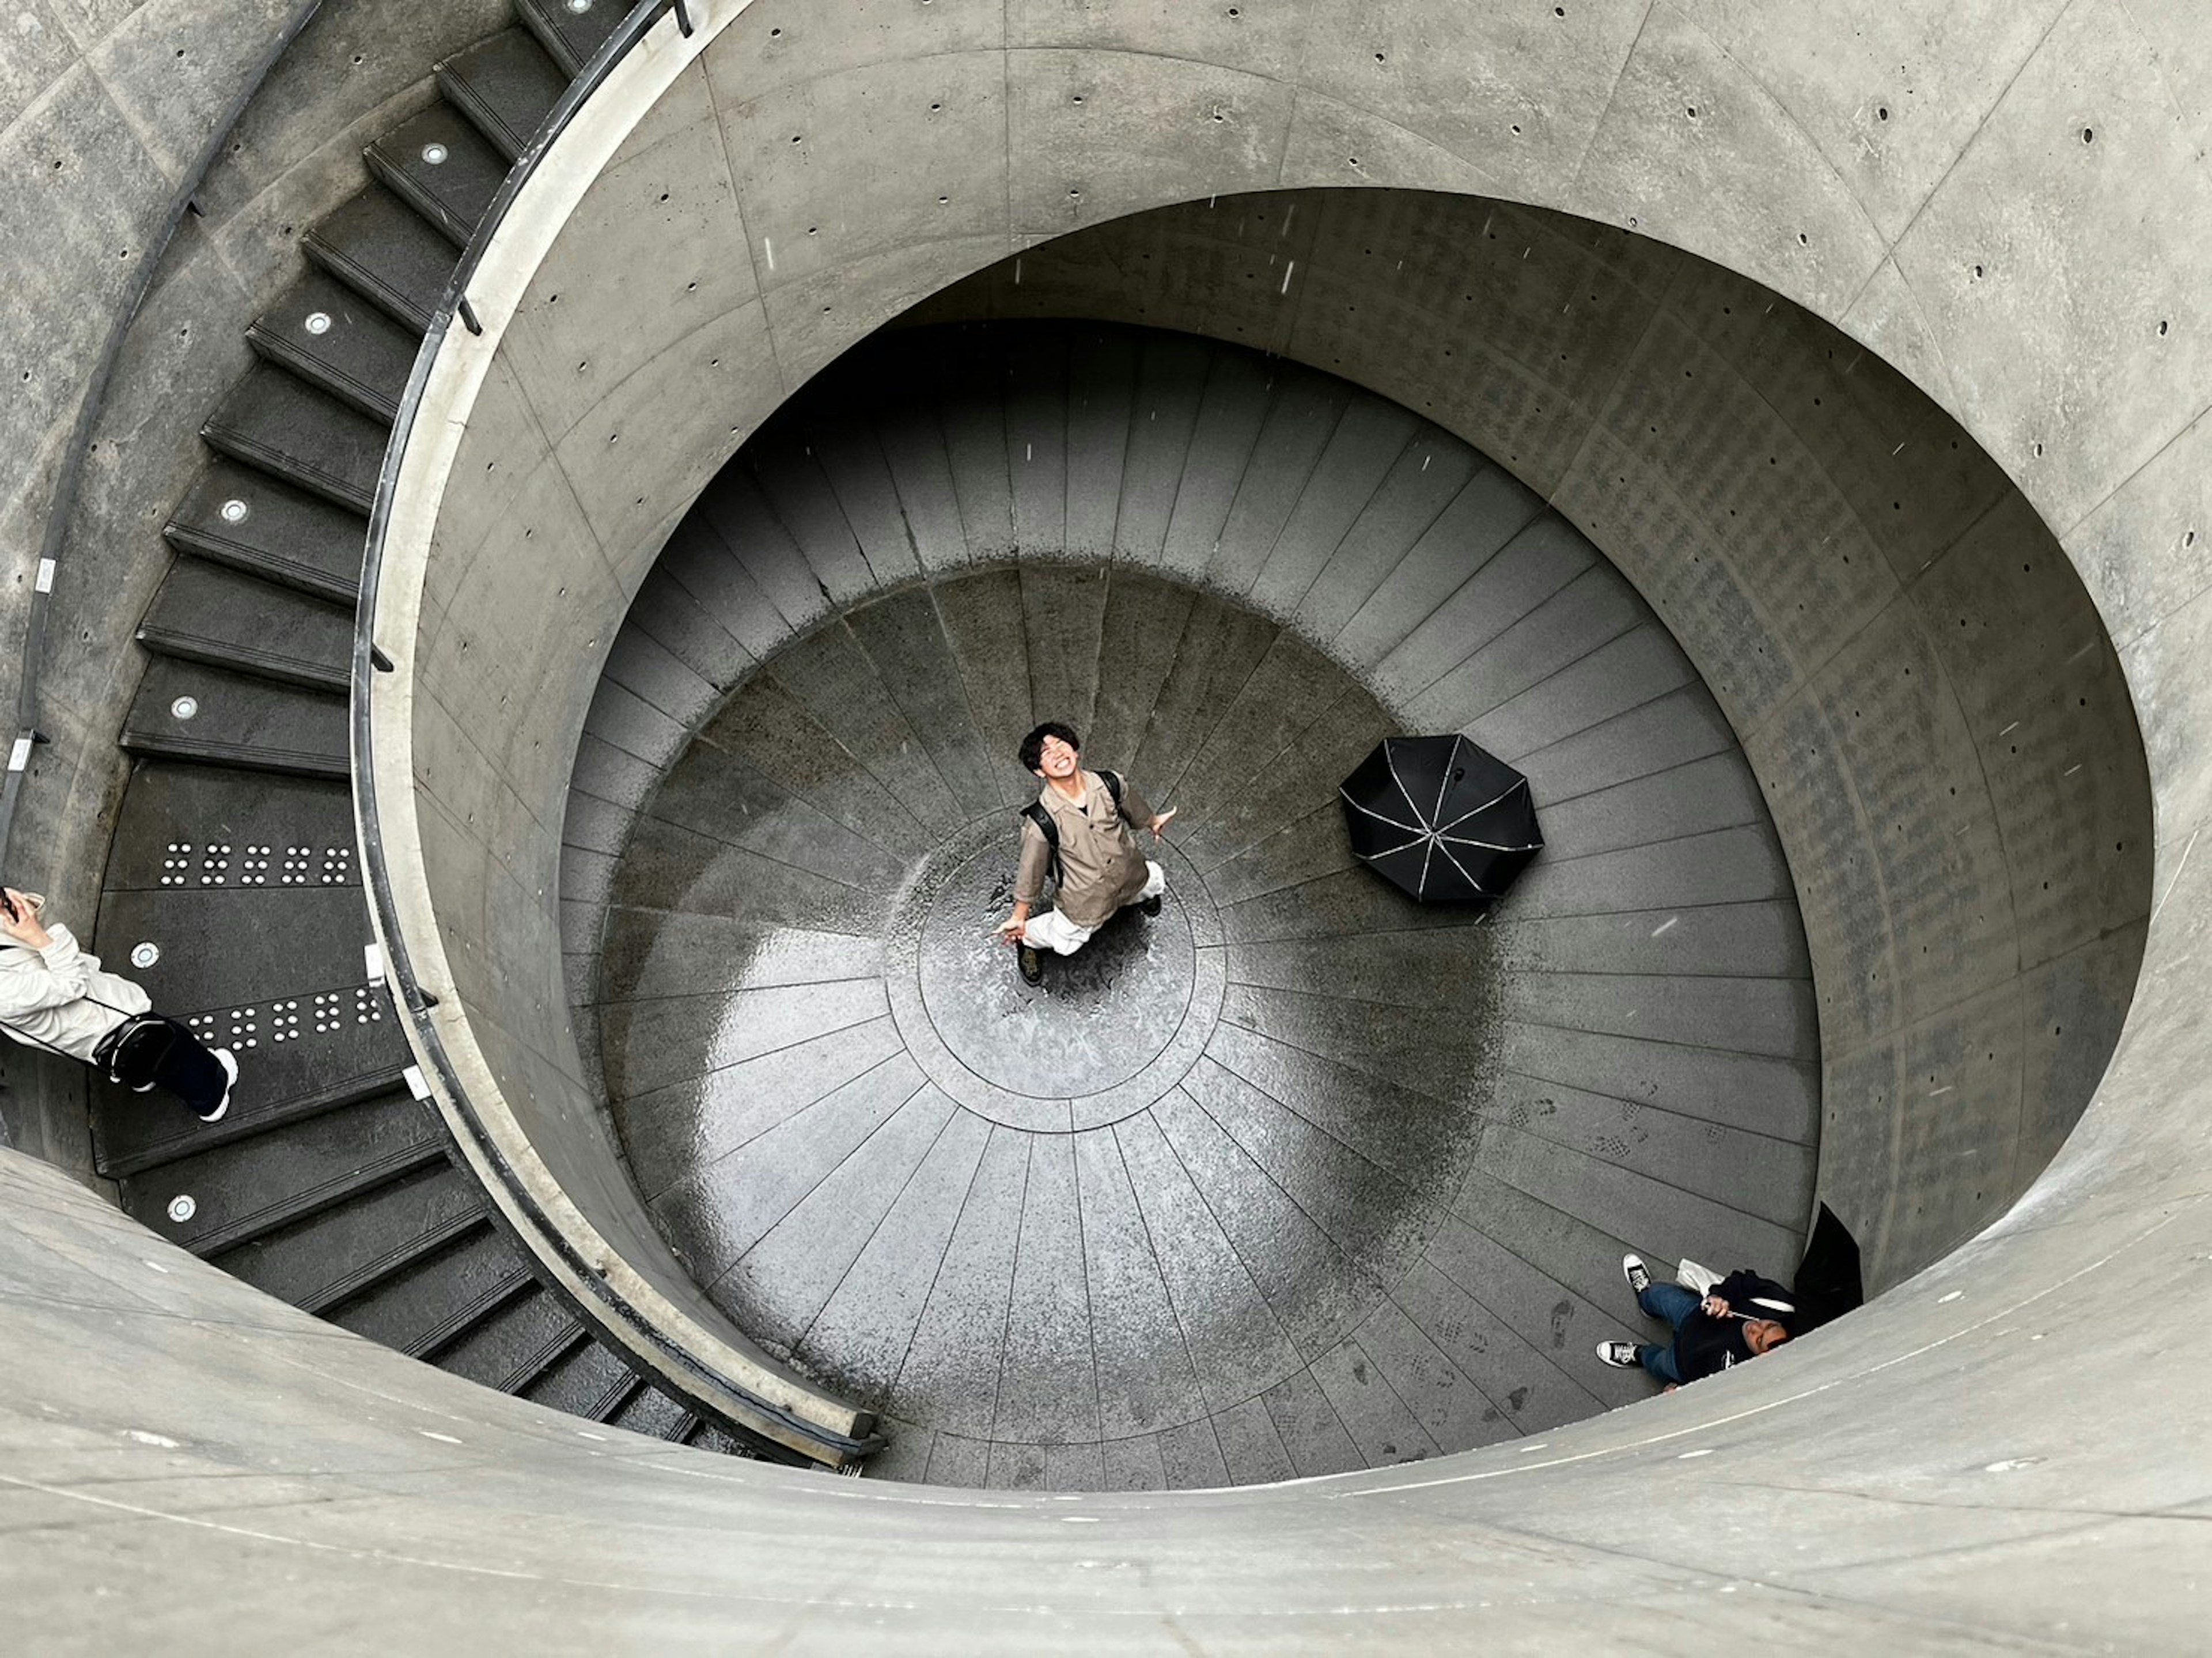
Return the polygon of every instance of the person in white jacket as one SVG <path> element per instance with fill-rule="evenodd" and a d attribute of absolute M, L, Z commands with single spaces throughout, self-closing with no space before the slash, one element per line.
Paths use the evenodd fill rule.
<path fill-rule="evenodd" d="M 114 1048 L 134 1017 L 149 1012 L 152 1001 L 140 985 L 103 969 L 97 957 L 83 951 L 68 926 L 42 920 L 43 898 L 11 889 L 0 889 L 0 1029 L 18 1042 L 62 1054 L 107 1071 L 115 1057 Z M 149 1074 L 132 1084 L 137 1092 L 160 1086 L 176 1095 L 204 1122 L 222 1118 L 239 1070 L 229 1049 L 204 1048 L 181 1025 L 165 1021 L 166 1029 L 139 1039 L 150 1058 L 125 1068 Z"/>

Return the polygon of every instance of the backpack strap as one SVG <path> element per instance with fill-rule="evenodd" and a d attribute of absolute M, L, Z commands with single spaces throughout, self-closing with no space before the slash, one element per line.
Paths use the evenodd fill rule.
<path fill-rule="evenodd" d="M 1123 800 L 1124 783 L 1121 775 L 1115 772 L 1102 768 L 1098 774 L 1113 800 L 1118 814 L 1127 820 L 1128 815 Z"/>
<path fill-rule="evenodd" d="M 1049 811 L 1040 799 L 1032 799 L 1020 809 L 1018 815 L 1036 826 L 1044 839 L 1049 852 L 1051 877 L 1056 887 L 1060 883 L 1061 869 L 1058 830 Z"/>

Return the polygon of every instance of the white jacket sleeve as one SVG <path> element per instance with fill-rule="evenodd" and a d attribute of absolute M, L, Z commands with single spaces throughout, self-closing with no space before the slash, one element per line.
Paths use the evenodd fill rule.
<path fill-rule="evenodd" d="M 51 942 L 40 950 L 20 948 L 13 951 L 12 970 L 0 975 L 0 1017 L 20 1015 L 64 1005 L 87 995 L 96 962 L 86 957 L 67 926 L 55 925 L 50 927 Z"/>

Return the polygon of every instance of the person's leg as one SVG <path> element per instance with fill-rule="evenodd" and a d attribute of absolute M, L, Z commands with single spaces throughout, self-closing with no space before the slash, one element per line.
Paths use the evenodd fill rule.
<path fill-rule="evenodd" d="M 1139 891 L 1124 902 L 1123 908 L 1136 907 L 1147 915 L 1159 914 L 1165 883 L 1164 869 L 1157 860 L 1147 860 L 1148 877 L 1146 883 Z"/>
<path fill-rule="evenodd" d="M 1680 1285 L 1654 1281 L 1638 1297 L 1638 1305 L 1648 1315 L 1665 1321 L 1671 1329 L 1679 1331 L 1683 1322 L 1700 1305 L 1700 1297 Z"/>
<path fill-rule="evenodd" d="M 1088 941 L 1097 929 L 1072 924 L 1060 911 L 1052 910 L 1032 917 L 1025 926 L 1022 935 L 1024 942 L 1033 948 L 1049 950 L 1062 956 L 1072 956 Z"/>
<path fill-rule="evenodd" d="M 1674 1360 L 1672 1343 L 1664 1345 L 1640 1344 L 1637 1348 L 1637 1360 L 1649 1374 L 1663 1383 L 1680 1384 L 1681 1378 Z"/>
<path fill-rule="evenodd" d="M 169 1040 L 154 1066 L 153 1081 L 178 1097 L 202 1120 L 214 1121 L 222 1114 L 235 1072 L 223 1064 L 216 1054 L 203 1045 L 182 1025 L 170 1021 L 167 1032 Z"/>

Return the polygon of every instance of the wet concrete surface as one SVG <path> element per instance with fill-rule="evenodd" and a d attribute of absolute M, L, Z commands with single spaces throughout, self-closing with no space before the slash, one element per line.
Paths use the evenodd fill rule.
<path fill-rule="evenodd" d="M 1221 1485 L 1407 1461 L 1547 1429 L 1644 1394 L 1645 1379 L 1597 1363 L 1597 1339 L 1650 1334 L 1618 1273 L 1623 1249 L 1788 1274 L 1809 1208 L 1818 1117 L 1817 1024 L 1790 881 L 1754 783 L 1705 693 L 1624 580 L 1560 519 L 1421 422 L 1293 374 L 1273 405 L 1307 437 L 1306 480 L 1271 513 L 1200 489 L 1218 446 L 1257 467 L 1250 396 L 1195 401 L 1106 480 L 1124 497 L 1102 512 L 1070 458 L 1065 522 L 1110 524 L 1133 545 L 1107 562 L 1060 547 L 987 556 L 1007 523 L 1048 519 L 1012 447 L 995 490 L 981 489 L 978 408 L 920 409 L 842 439 L 813 410 L 819 459 L 788 484 L 821 497 L 783 520 L 804 556 L 847 478 L 891 477 L 923 574 L 811 624 L 737 677 L 650 792 L 585 816 L 598 840 L 629 815 L 590 958 L 576 973 L 631 1170 L 673 1248 L 741 1328 L 888 1422 L 881 1474 L 943 1483 L 1066 1487 Z M 1334 788 L 1380 735 L 1457 726 L 1525 768 L 1557 842 L 1493 912 L 1419 906 L 1352 859 Z M 1085 732 L 1086 762 L 1122 770 L 1178 817 L 1158 851 L 1169 883 L 1159 916 L 1125 912 L 1031 988 L 992 930 L 1010 908 L 1024 778 L 1011 757 L 1023 730 L 1054 717 Z M 693 552 L 648 580 L 627 630 L 679 646 L 688 604 L 725 604 Z M 1212 587 L 1136 567 L 1191 539 L 1177 489 L 1228 513 Z M 979 491 L 982 541 L 931 482 L 945 465 Z"/>

